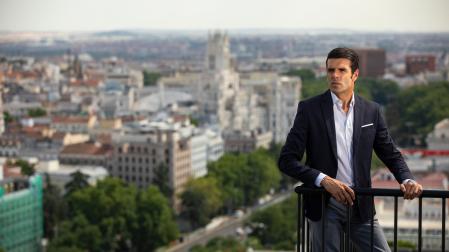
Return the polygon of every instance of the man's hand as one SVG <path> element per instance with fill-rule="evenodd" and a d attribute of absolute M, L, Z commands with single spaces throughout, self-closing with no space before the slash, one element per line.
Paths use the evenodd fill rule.
<path fill-rule="evenodd" d="M 325 176 L 321 182 L 321 185 L 340 203 L 352 206 L 355 199 L 355 193 L 350 187 L 343 183 L 338 180 L 332 178 L 328 176 Z"/>
<path fill-rule="evenodd" d="M 422 186 L 419 184 L 413 181 L 407 181 L 407 182 L 400 185 L 400 188 L 401 190 L 404 194 L 404 199 L 408 199 L 411 200 L 415 198 L 420 196 L 423 190 Z"/>

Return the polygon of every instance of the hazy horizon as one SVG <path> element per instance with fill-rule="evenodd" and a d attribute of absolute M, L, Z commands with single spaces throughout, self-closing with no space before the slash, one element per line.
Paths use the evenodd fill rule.
<path fill-rule="evenodd" d="M 430 0 L 425 3 L 417 0 L 394 0 L 364 1 L 350 0 L 342 2 L 327 0 L 303 1 L 294 0 L 264 1 L 248 0 L 244 1 L 230 0 L 225 2 L 216 0 L 193 0 L 189 1 L 173 0 L 160 1 L 130 0 L 125 3 L 121 1 L 57 0 L 2 0 L 0 4 L 0 31 L 7 32 L 83 32 L 131 30 L 181 31 L 228 30 L 340 30 L 355 32 L 393 32 L 418 33 L 449 32 L 449 16 L 446 12 L 449 8 L 449 1 L 441 0 Z"/>

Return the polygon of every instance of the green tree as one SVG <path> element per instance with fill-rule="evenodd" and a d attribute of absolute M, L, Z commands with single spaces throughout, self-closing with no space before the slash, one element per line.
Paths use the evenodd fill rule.
<path fill-rule="evenodd" d="M 391 102 L 396 99 L 400 92 L 399 86 L 395 82 L 388 80 L 377 79 L 367 78 L 361 78 L 357 80 L 357 86 L 361 89 L 365 89 L 369 94 L 369 98 L 378 103 L 384 106 L 388 105 Z"/>
<path fill-rule="evenodd" d="M 247 163 L 243 172 L 243 176 L 245 179 L 243 182 L 244 204 L 248 206 L 256 203 L 257 199 L 262 196 L 268 193 L 271 189 L 275 189 L 279 188 L 281 176 L 278 169 L 276 163 L 266 150 L 262 149 L 259 149 L 254 152 L 248 154 Z"/>
<path fill-rule="evenodd" d="M 169 169 L 167 165 L 163 163 L 160 163 L 156 168 L 154 171 L 153 182 L 153 184 L 157 186 L 162 193 L 167 199 L 171 199 L 173 195 L 173 190 L 170 184 L 170 178 Z"/>
<path fill-rule="evenodd" d="M 61 223 L 57 233 L 51 241 L 49 247 L 49 251 L 153 251 L 158 247 L 165 245 L 178 237 L 179 233 L 174 218 L 172 210 L 166 199 L 154 185 L 141 192 L 135 186 L 126 184 L 123 180 L 108 177 L 98 182 L 95 187 L 88 186 L 76 189 L 65 197 L 70 208 L 67 220 Z"/>
<path fill-rule="evenodd" d="M 107 178 L 98 182 L 96 187 L 85 187 L 81 190 L 77 190 L 70 194 L 68 198 L 72 216 L 81 215 L 85 216 L 89 223 L 99 228 L 102 235 L 102 240 L 101 247 L 103 251 L 110 251 L 129 250 L 131 245 L 132 237 L 132 231 L 137 225 L 136 201 L 137 189 L 133 186 L 126 186 L 123 181 L 116 178 Z"/>
<path fill-rule="evenodd" d="M 78 251 L 78 249 L 85 251 L 103 251 L 101 247 L 102 240 L 102 236 L 100 231 L 98 227 L 89 223 L 85 216 L 81 214 L 78 214 L 71 219 L 63 222 L 61 227 L 61 231 L 59 235 L 49 243 L 49 251 L 60 251 L 63 249 L 67 251 Z"/>
<path fill-rule="evenodd" d="M 401 91 L 396 99 L 387 106 L 386 113 L 387 120 L 390 126 L 391 133 L 396 141 L 402 146 L 413 146 L 416 144 L 423 146 L 428 133 L 432 131 L 435 124 L 445 118 L 449 118 L 449 99 L 443 98 L 449 96 L 449 82 L 436 82 L 426 85 L 412 86 Z"/>
<path fill-rule="evenodd" d="M 137 228 L 133 231 L 132 236 L 133 244 L 137 251 L 153 251 L 159 247 L 167 244 L 171 241 L 177 239 L 179 232 L 176 224 L 174 220 L 172 211 L 166 199 L 155 186 L 151 186 L 145 191 L 139 192 L 137 198 Z"/>
<path fill-rule="evenodd" d="M 84 251 L 86 250 L 75 247 L 69 247 L 61 246 L 57 246 L 51 243 L 50 244 L 47 250 L 49 251 L 47 252 L 86 252 Z"/>
<path fill-rule="evenodd" d="M 30 163 L 24 160 L 18 159 L 20 160 L 15 161 L 15 165 L 19 166 L 21 168 L 21 172 L 23 175 L 30 176 L 34 175 L 35 171 L 34 164 L 30 164 Z"/>
<path fill-rule="evenodd" d="M 82 173 L 82 172 L 78 170 L 70 174 L 71 180 L 70 182 L 69 182 L 65 185 L 66 195 L 69 195 L 78 190 L 80 190 L 84 188 L 89 186 L 88 180 L 89 176 Z"/>
<path fill-rule="evenodd" d="M 328 88 L 328 85 L 325 78 L 318 78 L 314 79 L 307 79 L 303 80 L 302 85 L 301 93 L 302 99 L 306 99 L 320 94 L 325 92 Z"/>
<path fill-rule="evenodd" d="M 243 189 L 243 183 L 245 178 L 242 176 L 242 172 L 245 168 L 246 162 L 246 155 L 242 154 L 224 154 L 220 159 L 214 162 L 208 163 L 208 177 L 212 177 L 216 179 L 219 187 L 223 194 L 223 198 L 224 210 L 227 212 L 231 212 L 235 209 L 243 205 L 244 200 Z"/>
<path fill-rule="evenodd" d="M 314 80 L 316 77 L 314 72 L 310 69 L 292 69 L 285 73 L 285 75 L 292 76 L 300 77 L 303 81 L 306 80 Z"/>
<path fill-rule="evenodd" d="M 10 115 L 8 111 L 5 111 L 4 113 L 3 111 L 4 119 L 5 124 L 7 124 L 13 121 L 13 117 Z"/>
<path fill-rule="evenodd" d="M 253 214 L 247 224 L 248 225 L 253 227 L 253 232 L 250 236 L 256 237 L 266 249 L 288 250 L 292 250 L 296 240 L 297 209 L 297 196 L 293 196 L 279 204 L 275 205 L 263 210 L 258 211 Z"/>
<path fill-rule="evenodd" d="M 161 76 L 161 74 L 160 73 L 150 72 L 145 70 L 143 71 L 144 81 L 144 86 L 153 86 L 157 84 L 157 82 Z"/>
<path fill-rule="evenodd" d="M 29 109 L 28 112 L 28 116 L 31 117 L 39 117 L 46 116 L 46 110 L 45 110 L 41 108 L 32 108 L 34 109 Z"/>
<path fill-rule="evenodd" d="M 269 151 L 260 149 L 248 154 L 225 154 L 218 160 L 208 164 L 209 176 L 217 179 L 219 187 L 222 188 L 225 211 L 229 212 L 239 207 L 254 204 L 258 198 L 269 192 L 271 188 L 278 189 L 281 177 L 275 162 Z"/>
<path fill-rule="evenodd" d="M 190 180 L 187 184 L 184 192 L 180 196 L 182 203 L 182 210 L 181 215 L 190 221 L 190 224 L 193 229 L 203 226 L 209 222 L 211 218 L 215 215 L 222 206 L 222 196 L 216 179 L 211 177 L 204 177 L 194 180 Z"/>
<path fill-rule="evenodd" d="M 211 251 L 232 252 L 243 252 L 247 251 L 245 245 L 241 242 L 231 237 L 218 237 L 211 240 L 204 246 L 198 245 L 193 247 L 190 251 L 193 252 L 207 252 Z"/>

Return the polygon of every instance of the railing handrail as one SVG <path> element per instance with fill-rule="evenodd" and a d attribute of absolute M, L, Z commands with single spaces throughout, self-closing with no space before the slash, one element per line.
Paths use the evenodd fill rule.
<path fill-rule="evenodd" d="M 399 189 L 381 188 L 352 188 L 357 195 L 374 196 L 403 196 L 403 192 Z M 449 190 L 434 190 L 424 189 L 420 197 L 423 198 L 449 198 Z M 321 193 L 328 192 L 323 188 L 314 188 L 299 186 L 295 187 L 295 192 L 300 194 L 305 193 Z"/>

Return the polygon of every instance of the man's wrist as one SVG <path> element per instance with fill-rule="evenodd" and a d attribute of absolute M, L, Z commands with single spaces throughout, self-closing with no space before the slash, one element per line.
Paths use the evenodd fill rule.
<path fill-rule="evenodd" d="M 418 183 L 414 180 L 412 179 L 405 179 L 402 183 L 402 184 L 406 184 L 410 183 L 414 184 Z"/>
<path fill-rule="evenodd" d="M 325 186 L 327 183 L 330 177 L 326 175 L 321 181 L 320 185 L 323 187 L 325 187 Z"/>
<path fill-rule="evenodd" d="M 315 180 L 315 186 L 319 187 L 323 186 L 321 184 L 322 181 L 327 175 L 323 173 L 320 173 Z"/>

